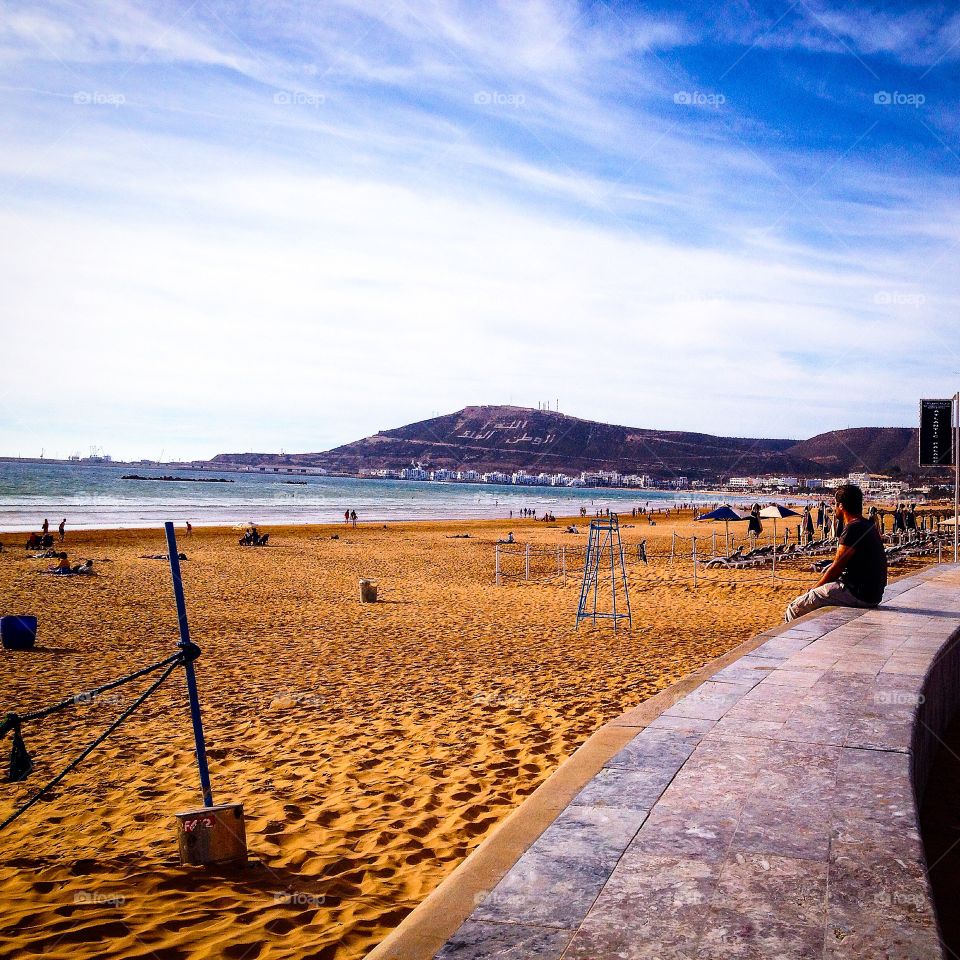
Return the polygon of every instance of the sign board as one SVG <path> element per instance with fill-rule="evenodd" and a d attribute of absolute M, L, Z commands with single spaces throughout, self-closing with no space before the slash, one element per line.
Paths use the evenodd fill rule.
<path fill-rule="evenodd" d="M 920 467 L 945 467 L 954 465 L 953 446 L 953 428 L 952 423 L 953 399 L 925 399 L 920 401 L 919 462 Z"/>

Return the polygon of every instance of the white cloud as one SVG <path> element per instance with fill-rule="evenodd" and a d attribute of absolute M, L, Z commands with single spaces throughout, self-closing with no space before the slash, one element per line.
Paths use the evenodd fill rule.
<path fill-rule="evenodd" d="M 826 149 L 765 149 L 757 144 L 765 125 L 734 103 L 720 114 L 673 107 L 672 91 L 696 80 L 664 52 L 695 40 L 677 18 L 593 19 L 573 3 L 380 5 L 344 1 L 309 9 L 298 5 L 199 7 L 177 19 L 114 3 L 95 12 L 55 6 L 17 12 L 0 38 L 10 55 L 2 106 L 12 136 L 0 159 L 0 284 L 8 292 L 2 317 L 7 362 L 0 419 L 0 451 L 104 445 L 113 455 L 155 455 L 169 434 L 179 456 L 205 456 L 228 449 L 315 450 L 464 404 L 559 397 L 569 413 L 641 426 L 801 436 L 834 426 L 851 411 L 891 423 L 952 363 L 947 317 L 959 298 L 952 275 L 930 269 L 958 241 L 959 209 L 945 178 L 885 170 Z M 925 340 L 929 369 L 902 369 L 887 354 L 905 333 Z M 72 104 L 78 71 L 90 89 L 122 92 L 121 107 Z M 524 104 L 484 110 L 472 101 L 477 90 L 524 95 Z M 323 94 L 314 104 L 277 104 L 277 89 Z M 52 363 L 64 378 L 55 391 L 34 374 L 38 363 Z M 82 397 L 83 418 L 64 411 L 64 397 Z M 849 345 L 841 380 L 834 360 Z"/>

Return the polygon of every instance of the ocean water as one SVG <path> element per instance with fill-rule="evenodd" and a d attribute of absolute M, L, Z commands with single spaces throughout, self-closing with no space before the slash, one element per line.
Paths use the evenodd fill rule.
<path fill-rule="evenodd" d="M 591 514 L 598 509 L 625 512 L 636 506 L 670 506 L 681 503 L 716 501 L 716 496 L 641 490 L 579 489 L 401 481 L 219 471 L 177 471 L 167 468 L 0 461 L 0 531 L 36 531 L 47 517 L 54 532 L 62 517 L 67 519 L 67 529 L 160 527 L 167 519 L 181 524 L 189 519 L 194 526 L 337 522 L 347 509 L 356 510 L 360 521 L 505 518 L 525 507 L 557 514 L 577 514 L 583 505 Z M 125 473 L 203 478 L 224 477 L 233 483 L 147 482 L 120 479 Z"/>

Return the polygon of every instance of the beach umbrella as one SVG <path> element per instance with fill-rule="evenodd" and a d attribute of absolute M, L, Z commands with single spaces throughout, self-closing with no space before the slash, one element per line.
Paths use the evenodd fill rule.
<path fill-rule="evenodd" d="M 726 551 L 728 556 L 730 552 L 729 527 L 729 522 L 733 521 L 735 522 L 748 520 L 750 516 L 749 512 L 738 510 L 728 505 L 724 505 L 708 513 L 702 515 L 697 518 L 697 521 L 711 520 L 714 521 L 724 521 L 725 525 Z"/>
<path fill-rule="evenodd" d="M 787 507 L 774 503 L 762 509 L 758 515 L 762 518 L 772 518 L 774 523 L 773 573 L 775 574 L 777 539 L 777 533 L 776 522 L 778 518 L 782 518 L 794 516 L 801 516 L 801 514 Z"/>

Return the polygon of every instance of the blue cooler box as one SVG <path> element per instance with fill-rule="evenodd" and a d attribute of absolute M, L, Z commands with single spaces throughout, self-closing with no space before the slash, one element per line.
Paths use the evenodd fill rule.
<path fill-rule="evenodd" d="M 26 650 L 33 649 L 35 642 L 37 630 L 37 618 L 33 616 L 2 616 L 0 620 L 0 638 L 3 648 L 11 650 Z"/>

